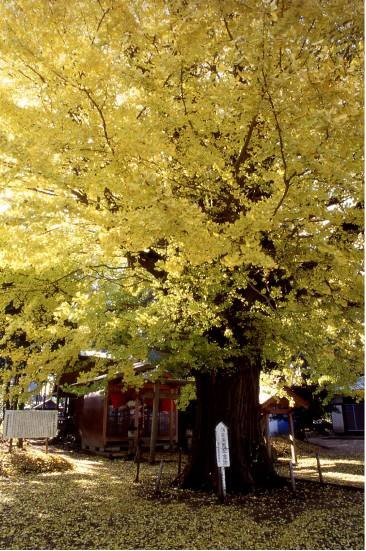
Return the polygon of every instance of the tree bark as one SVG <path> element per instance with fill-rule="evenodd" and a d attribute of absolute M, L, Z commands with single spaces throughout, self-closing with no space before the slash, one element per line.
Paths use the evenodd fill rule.
<path fill-rule="evenodd" d="M 235 371 L 222 371 L 215 373 L 197 373 L 196 378 L 197 402 L 196 423 L 194 432 L 191 459 L 182 475 L 181 485 L 185 488 L 198 489 L 207 491 L 218 490 L 218 470 L 216 464 L 215 427 L 221 421 L 227 425 L 229 437 L 230 459 L 230 467 L 226 469 L 226 477 L 227 491 L 233 493 L 245 493 L 249 491 L 255 486 L 278 486 L 282 481 L 275 471 L 265 443 L 260 424 L 259 393 L 259 368 L 255 366 L 245 366 Z"/>

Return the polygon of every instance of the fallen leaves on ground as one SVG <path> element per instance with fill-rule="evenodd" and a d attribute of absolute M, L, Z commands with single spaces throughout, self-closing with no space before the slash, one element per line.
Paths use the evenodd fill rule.
<path fill-rule="evenodd" d="M 288 486 L 275 490 L 259 490 L 247 496 L 229 497 L 226 505 L 219 504 L 215 495 L 175 489 L 170 485 L 177 473 L 177 462 L 167 460 L 164 465 L 160 498 L 154 495 L 154 488 L 159 466 L 142 462 L 140 468 L 140 482 L 135 484 L 136 466 L 132 461 L 118 460 L 111 461 L 106 458 L 68 453 L 65 457 L 75 466 L 71 471 L 48 473 L 34 473 L 14 478 L 0 478 L 0 547 L 4 549 L 357 549 L 363 548 L 363 491 L 356 489 L 325 487 L 312 483 L 299 482 L 295 495 Z M 175 457 L 164 454 L 165 459 Z"/>
<path fill-rule="evenodd" d="M 290 458 L 291 456 L 290 442 L 288 437 L 282 436 L 278 436 L 276 437 L 271 437 L 271 444 L 275 452 L 278 457 L 286 457 Z M 297 452 L 302 455 L 313 455 L 320 450 L 319 446 L 309 443 L 309 442 L 296 439 L 295 442 Z"/>
<path fill-rule="evenodd" d="M 334 451 L 302 441 L 296 439 L 295 443 L 297 454 L 297 464 L 294 468 L 295 478 L 314 480 L 319 481 L 319 475 L 315 453 L 318 453 L 324 482 L 345 485 L 350 485 L 360 487 L 364 487 L 364 457 L 362 452 L 343 455 Z M 277 437 L 273 439 L 272 443 L 277 459 L 276 469 L 283 476 L 289 476 L 289 471 L 288 463 L 291 457 L 290 444 L 288 439 L 284 437 Z"/>
<path fill-rule="evenodd" d="M 72 463 L 65 458 L 59 455 L 49 453 L 47 454 L 41 451 L 30 449 L 28 448 L 24 450 L 14 448 L 11 452 L 0 450 L 0 476 L 16 476 L 20 474 L 53 472 L 57 472 L 69 470 L 73 468 Z"/>

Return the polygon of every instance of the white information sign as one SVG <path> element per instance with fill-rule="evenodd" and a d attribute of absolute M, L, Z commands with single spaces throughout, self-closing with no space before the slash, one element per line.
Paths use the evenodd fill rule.
<path fill-rule="evenodd" d="M 220 422 L 215 428 L 216 446 L 216 451 L 217 467 L 230 467 L 229 443 L 228 442 L 228 429 L 224 423 Z"/>
<path fill-rule="evenodd" d="M 53 438 L 57 433 L 58 411 L 30 410 L 6 410 L 3 425 L 3 437 L 8 439 L 15 438 Z"/>

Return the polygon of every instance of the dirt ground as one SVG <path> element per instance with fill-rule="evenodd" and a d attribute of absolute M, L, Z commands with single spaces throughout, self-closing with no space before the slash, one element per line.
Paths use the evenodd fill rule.
<path fill-rule="evenodd" d="M 325 448 L 330 452 L 334 452 L 336 454 L 345 454 L 349 455 L 362 454 L 364 453 L 364 438 L 351 439 L 353 438 L 342 439 L 338 438 L 322 436 L 308 438 L 309 442 L 318 446 Z"/>

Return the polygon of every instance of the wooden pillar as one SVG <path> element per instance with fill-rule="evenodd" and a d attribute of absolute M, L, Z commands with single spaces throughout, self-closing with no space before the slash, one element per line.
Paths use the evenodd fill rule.
<path fill-rule="evenodd" d="M 107 386 L 105 390 L 103 402 L 103 408 L 102 429 L 102 436 L 103 446 L 106 446 L 107 441 L 108 421 L 109 405 L 108 407 L 109 393 L 109 383 L 107 383 Z M 85 406 L 84 404 L 83 409 Z"/>
<path fill-rule="evenodd" d="M 159 410 L 160 386 L 160 382 L 155 382 L 154 385 L 153 408 L 152 413 L 151 434 L 150 441 L 150 449 L 149 462 L 154 464 L 155 458 L 155 451 L 158 432 Z"/>
<path fill-rule="evenodd" d="M 56 402 L 56 407 L 59 414 L 60 395 L 60 388 L 58 385 L 57 389 Z"/>
<path fill-rule="evenodd" d="M 318 470 L 319 478 L 321 484 L 324 484 L 324 481 L 322 473 L 320 461 L 319 454 L 318 452 L 314 455 L 316 455 L 317 466 Z"/>
<path fill-rule="evenodd" d="M 175 410 L 175 440 L 178 444 L 179 442 L 179 430 L 178 421 L 179 421 L 178 417 L 178 413 L 177 400 L 175 402 L 176 407 Z"/>
<path fill-rule="evenodd" d="M 289 436 L 291 448 L 291 455 L 292 463 L 296 465 L 297 463 L 297 458 L 295 446 L 295 439 L 294 426 L 292 413 L 290 410 L 288 414 L 289 424 Z"/>
<path fill-rule="evenodd" d="M 142 409 L 142 402 L 139 396 L 140 395 L 137 395 L 135 401 L 135 412 L 134 419 L 135 433 L 134 450 L 138 450 L 139 441 L 140 437 L 140 409 Z"/>
<path fill-rule="evenodd" d="M 169 441 L 170 449 L 173 449 L 174 435 L 175 430 L 174 417 L 174 405 L 173 394 L 174 392 L 171 388 L 170 393 L 170 398 L 169 419 Z"/>
<path fill-rule="evenodd" d="M 292 488 L 292 489 L 295 493 L 296 489 L 295 476 L 294 477 L 293 465 L 292 461 L 289 461 L 289 469 L 291 482 Z"/>
<path fill-rule="evenodd" d="M 267 412 L 265 415 L 265 437 L 267 448 L 268 454 L 270 458 L 272 458 L 271 439 L 270 435 L 269 420 L 269 415 Z"/>

